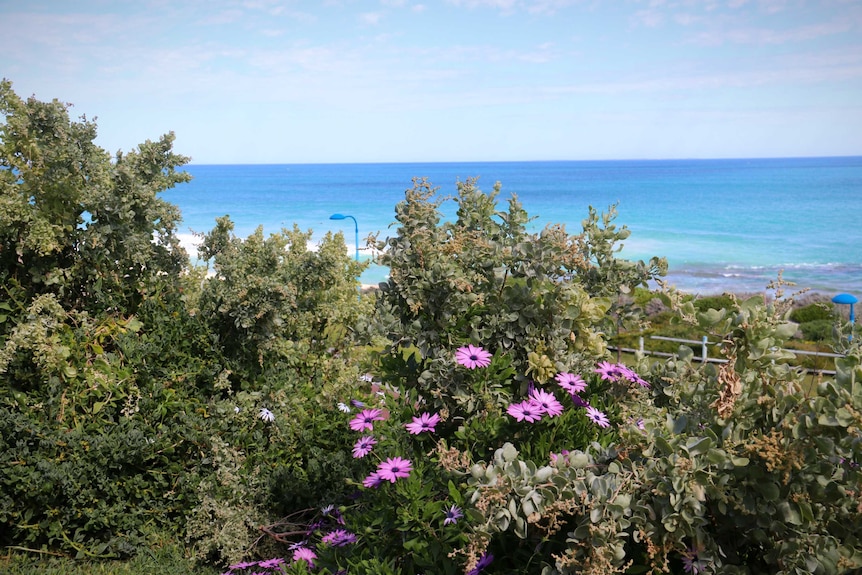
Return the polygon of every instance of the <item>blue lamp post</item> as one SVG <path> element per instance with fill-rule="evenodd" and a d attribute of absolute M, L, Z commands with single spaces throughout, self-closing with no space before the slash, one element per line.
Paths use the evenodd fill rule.
<path fill-rule="evenodd" d="M 355 217 L 351 215 L 344 215 L 339 213 L 335 213 L 330 216 L 329 220 L 344 220 L 349 218 L 353 220 L 355 225 L 355 247 L 356 245 L 355 259 L 358 263 L 359 259 L 359 253 L 358 230 L 358 223 Z"/>
<path fill-rule="evenodd" d="M 854 304 L 858 303 L 858 299 L 854 296 L 846 293 L 836 295 L 832 298 L 832 302 L 838 304 L 846 304 L 850 306 L 849 320 L 851 325 L 851 331 L 849 339 L 852 340 L 853 327 L 855 323 L 854 308 Z"/>

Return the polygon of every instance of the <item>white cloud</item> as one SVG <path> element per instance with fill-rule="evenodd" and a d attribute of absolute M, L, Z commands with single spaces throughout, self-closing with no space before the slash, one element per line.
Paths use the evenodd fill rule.
<path fill-rule="evenodd" d="M 517 6 L 517 0 L 447 0 L 447 2 L 457 7 L 464 7 L 472 9 L 479 8 L 492 8 L 504 11 L 511 11 Z"/>
<path fill-rule="evenodd" d="M 689 13 L 679 13 L 673 16 L 673 20 L 678 24 L 684 26 L 690 26 L 702 22 L 703 18 L 699 16 Z"/>
<path fill-rule="evenodd" d="M 363 24 L 370 25 L 378 25 L 383 17 L 383 14 L 379 12 L 368 12 L 359 14 L 358 18 Z"/>
<path fill-rule="evenodd" d="M 815 40 L 821 38 L 845 33 L 851 31 L 854 27 L 852 22 L 845 20 L 835 20 L 830 22 L 806 25 L 783 29 L 760 27 L 723 28 L 707 30 L 698 33 L 691 38 L 692 43 L 708 46 L 715 46 L 727 43 L 736 44 L 773 45 Z"/>
<path fill-rule="evenodd" d="M 527 9 L 530 13 L 539 14 L 554 14 L 560 10 L 573 5 L 579 2 L 579 0 L 533 0 L 527 3 Z"/>
<path fill-rule="evenodd" d="M 661 25 L 665 20 L 665 16 L 663 12 L 655 9 L 638 10 L 633 16 L 633 20 L 638 24 L 651 28 Z"/>

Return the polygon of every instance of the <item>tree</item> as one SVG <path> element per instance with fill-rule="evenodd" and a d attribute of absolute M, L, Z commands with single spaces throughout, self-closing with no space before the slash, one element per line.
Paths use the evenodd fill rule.
<path fill-rule="evenodd" d="M 122 309 L 131 313 L 143 299 L 167 281 L 175 281 L 188 260 L 175 234 L 180 215 L 178 208 L 159 198 L 157 194 L 191 178 L 188 174 L 175 170 L 189 159 L 172 153 L 173 133 L 165 135 L 155 142 L 147 141 L 126 155 L 119 151 L 114 159 L 95 143 L 96 123 L 83 116 L 79 121 L 69 120 L 68 105 L 58 101 L 42 102 L 32 97 L 24 101 L 13 92 L 11 81 L 0 81 L 0 188 L 0 274 L 7 296 L 22 310 L 30 299 L 42 294 L 54 294 L 65 308 L 98 313 Z"/>
<path fill-rule="evenodd" d="M 217 219 L 217 226 L 205 236 L 200 251 L 203 258 L 213 261 L 214 275 L 203 284 L 200 301 L 202 315 L 208 319 L 210 329 L 227 357 L 231 359 L 238 374 L 245 370 L 250 377 L 272 364 L 288 359 L 296 362 L 297 369 L 311 374 L 323 358 L 342 352 L 352 344 L 348 331 L 358 319 L 362 306 L 357 304 L 357 278 L 363 267 L 348 256 L 343 235 L 327 233 L 315 252 L 307 248 L 313 232 L 301 232 L 298 227 L 265 237 L 260 227 L 245 240 L 232 235 L 233 223 L 227 216 Z"/>

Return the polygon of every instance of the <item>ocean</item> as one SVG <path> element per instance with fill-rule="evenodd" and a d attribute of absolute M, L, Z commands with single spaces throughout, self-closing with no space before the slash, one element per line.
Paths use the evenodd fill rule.
<path fill-rule="evenodd" d="M 230 215 L 238 236 L 245 237 L 261 225 L 267 235 L 296 225 L 320 238 L 328 231 L 343 232 L 351 254 L 356 250 L 354 220 L 329 220 L 334 212 L 353 216 L 358 224 L 361 259 L 371 259 L 363 241 L 369 233 L 378 233 L 381 239 L 397 232 L 394 209 L 416 177 L 427 177 L 442 198 L 456 194 L 456 181 L 477 177 L 479 187 L 488 193 L 500 181 L 499 209 L 506 210 L 508 197 L 515 194 L 533 220 L 530 230 L 537 231 L 549 224 L 564 224 L 571 235 L 578 233 L 591 205 L 601 212 L 616 204 L 618 215 L 614 223 L 632 230 L 619 256 L 635 261 L 661 255 L 669 261 L 668 282 L 685 291 L 695 293 L 760 292 L 783 270 L 784 279 L 823 294 L 850 293 L 862 297 L 862 157 L 704 160 L 411 163 L 369 164 L 187 165 L 193 180 L 166 192 L 161 197 L 179 206 L 182 213 L 181 238 L 193 257 L 197 234 L 211 230 L 217 216 Z M 363 283 L 375 284 L 386 279 L 387 268 L 373 264 L 360 278 Z M 447 218 L 454 214 L 454 202 L 447 202 L 442 210 Z"/>

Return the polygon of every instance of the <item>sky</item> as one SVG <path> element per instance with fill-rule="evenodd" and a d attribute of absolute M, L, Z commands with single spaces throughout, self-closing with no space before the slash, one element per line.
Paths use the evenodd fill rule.
<path fill-rule="evenodd" d="M 18 96 L 69 102 L 71 117 L 97 118 L 99 144 L 113 154 L 174 131 L 176 151 L 201 164 L 498 161 L 780 157 L 862 155 L 862 0 L 296 0 L 31 0 L 27 2 L 0 0 L 0 76 L 10 80 Z"/>

